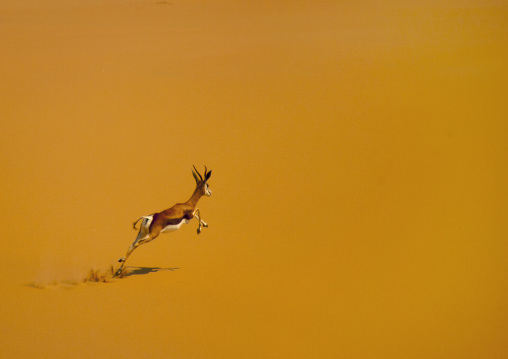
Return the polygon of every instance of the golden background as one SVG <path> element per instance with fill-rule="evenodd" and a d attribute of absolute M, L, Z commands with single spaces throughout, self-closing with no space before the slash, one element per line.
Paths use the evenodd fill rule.
<path fill-rule="evenodd" d="M 1 243 L 0 357 L 13 358 L 508 358 L 507 257 L 508 4 L 504 1 L 284 1 L 6 0 L 0 6 L 0 140 L 2 238 Z M 91 268 L 103 269 L 123 255 L 136 236 L 130 225 L 135 219 L 188 199 L 194 189 L 191 165 L 213 169 L 210 185 L 214 195 L 199 202 L 202 216 L 210 225 L 198 238 L 196 221 L 135 251 L 127 265 L 171 269 L 131 276 L 108 284 L 64 285 L 82 279 Z"/>

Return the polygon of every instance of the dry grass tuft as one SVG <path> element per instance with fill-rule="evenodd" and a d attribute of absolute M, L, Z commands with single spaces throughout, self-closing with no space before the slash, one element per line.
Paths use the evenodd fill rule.
<path fill-rule="evenodd" d="M 48 282 L 43 282 L 35 281 L 28 284 L 27 286 L 38 289 L 69 289 L 84 283 L 110 283 L 115 281 L 115 280 L 123 278 L 128 272 L 126 268 L 122 268 L 122 270 L 118 272 L 113 265 L 110 265 L 108 269 L 104 271 L 92 268 L 88 273 L 83 279 L 73 280 L 67 280 L 59 281 L 55 280 Z"/>
<path fill-rule="evenodd" d="M 89 282 L 96 282 L 109 283 L 111 282 L 113 278 L 119 278 L 123 277 L 124 271 L 121 272 L 122 276 L 116 276 L 115 273 L 115 269 L 112 264 L 108 270 L 107 270 L 103 273 L 99 270 L 91 269 L 88 274 L 83 280 L 84 283 Z"/>

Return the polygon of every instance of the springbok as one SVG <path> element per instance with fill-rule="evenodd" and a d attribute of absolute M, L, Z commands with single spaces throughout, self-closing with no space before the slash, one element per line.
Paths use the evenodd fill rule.
<path fill-rule="evenodd" d="M 142 220 L 138 235 L 136 239 L 129 248 L 126 255 L 118 260 L 122 264 L 116 273 L 121 274 L 126 261 L 135 249 L 142 244 L 148 243 L 158 237 L 160 233 L 168 233 L 178 230 L 183 224 L 187 224 L 192 218 L 197 218 L 199 222 L 197 233 L 199 235 L 203 227 L 208 227 L 207 223 L 201 219 L 200 212 L 196 206 L 199 200 L 203 196 L 211 196 L 212 193 L 207 182 L 211 175 L 212 170 L 208 171 L 205 165 L 204 177 L 200 174 L 194 166 L 192 173 L 196 183 L 196 187 L 190 199 L 184 203 L 178 203 L 170 208 L 158 213 L 140 217 L 137 221 L 133 223 L 133 228 L 137 230 L 136 225 L 140 220 Z"/>

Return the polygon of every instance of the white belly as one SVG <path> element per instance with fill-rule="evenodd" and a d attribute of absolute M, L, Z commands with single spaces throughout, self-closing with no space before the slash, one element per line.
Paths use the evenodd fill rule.
<path fill-rule="evenodd" d="M 188 220 L 184 218 L 181 222 L 177 224 L 169 225 L 162 229 L 161 233 L 167 233 L 172 232 L 177 230 L 184 224 L 188 224 L 189 221 Z"/>

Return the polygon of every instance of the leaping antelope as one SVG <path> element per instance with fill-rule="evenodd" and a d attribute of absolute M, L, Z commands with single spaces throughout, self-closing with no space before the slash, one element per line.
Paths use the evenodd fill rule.
<path fill-rule="evenodd" d="M 121 273 L 127 259 L 138 246 L 149 242 L 155 239 L 161 233 L 168 233 L 178 230 L 183 224 L 187 224 L 192 218 L 197 218 L 199 222 L 197 232 L 199 236 L 203 227 L 208 227 L 207 223 L 201 219 L 200 212 L 196 206 L 199 200 L 203 196 L 211 196 L 212 193 L 207 182 L 211 175 L 212 170 L 208 171 L 205 165 L 204 178 L 193 165 L 192 173 L 196 183 L 196 187 L 190 199 L 184 203 L 178 203 L 170 208 L 158 213 L 140 217 L 137 221 L 133 223 L 133 228 L 136 229 L 136 224 L 142 219 L 141 225 L 136 239 L 129 248 L 125 257 L 120 258 L 118 261 L 122 263 L 121 267 L 117 270 L 117 275 Z"/>

